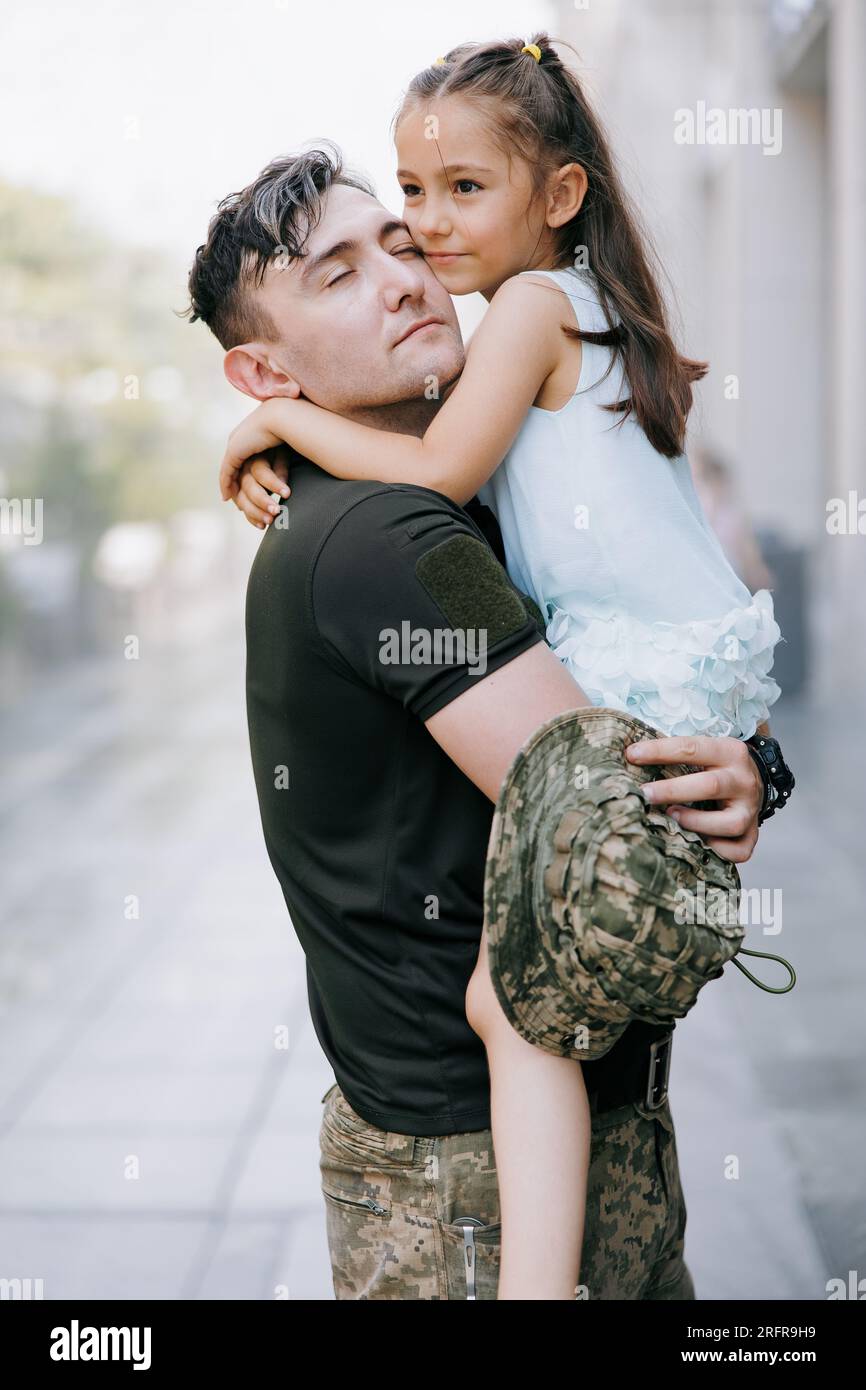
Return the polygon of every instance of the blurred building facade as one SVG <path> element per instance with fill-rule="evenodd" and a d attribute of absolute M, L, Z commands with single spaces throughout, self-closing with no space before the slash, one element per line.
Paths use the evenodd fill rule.
<path fill-rule="evenodd" d="M 866 695 L 866 655 L 863 650 L 866 533 L 866 468 L 861 407 L 866 371 L 866 6 L 862 0 L 640 0 L 555 0 L 552 32 L 577 48 L 580 73 L 614 141 L 625 183 L 636 198 L 672 285 L 678 340 L 686 354 L 710 361 L 710 373 L 698 388 L 689 446 L 706 445 L 732 469 L 741 500 L 768 548 L 777 615 L 791 650 L 776 657 L 787 673 L 804 659 L 810 695 L 820 702 L 855 704 Z"/>

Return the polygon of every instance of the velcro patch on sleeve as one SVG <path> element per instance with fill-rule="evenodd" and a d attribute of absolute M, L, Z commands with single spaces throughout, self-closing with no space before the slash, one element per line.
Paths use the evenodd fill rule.
<path fill-rule="evenodd" d="M 530 615 L 491 550 L 479 539 L 463 534 L 444 541 L 421 556 L 416 563 L 416 575 L 445 616 L 450 628 L 460 630 L 485 630 L 488 648 L 522 628 Z"/>

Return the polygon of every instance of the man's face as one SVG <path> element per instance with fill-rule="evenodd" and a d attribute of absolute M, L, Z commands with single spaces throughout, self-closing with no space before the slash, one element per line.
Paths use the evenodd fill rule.
<path fill-rule="evenodd" d="M 451 299 L 413 243 L 404 224 L 367 193 L 341 184 L 329 190 L 321 219 L 307 240 L 305 258 L 269 265 L 261 286 L 251 290 L 276 324 L 279 338 L 267 347 L 273 364 L 298 382 L 304 395 L 336 413 L 435 396 L 462 370 L 465 350 Z"/>

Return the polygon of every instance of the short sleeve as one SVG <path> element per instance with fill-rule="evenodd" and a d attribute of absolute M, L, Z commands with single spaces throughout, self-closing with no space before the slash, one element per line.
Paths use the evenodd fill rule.
<path fill-rule="evenodd" d="M 428 490 L 397 486 L 363 497 L 340 516 L 327 535 L 313 563 L 309 587 L 313 621 L 328 660 L 345 674 L 399 701 L 421 720 L 426 720 L 468 688 L 543 639 L 542 630 L 525 597 L 519 593 L 470 518 L 444 496 Z"/>

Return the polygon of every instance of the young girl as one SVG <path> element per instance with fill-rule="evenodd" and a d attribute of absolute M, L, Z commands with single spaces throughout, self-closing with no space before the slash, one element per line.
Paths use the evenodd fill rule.
<path fill-rule="evenodd" d="M 734 574 L 702 513 L 683 449 L 692 383 L 707 367 L 677 354 L 639 227 L 622 191 L 604 135 L 579 86 L 542 33 L 533 40 L 461 46 L 414 78 L 396 118 L 395 135 L 406 220 L 417 246 L 452 295 L 481 291 L 490 306 L 472 341 L 462 375 L 422 439 L 372 430 L 299 399 L 273 398 L 254 411 L 232 435 L 220 478 L 224 497 L 232 495 L 243 461 L 283 441 L 339 478 L 419 483 L 465 503 L 477 493 L 499 519 L 510 577 L 546 614 L 548 641 L 593 704 L 622 709 L 668 734 L 752 735 L 781 691 L 768 675 L 778 631 L 768 590 L 752 595 Z M 467 995 L 467 1015 L 487 1047 L 491 1079 L 491 1113 L 504 1227 L 498 1297 L 573 1299 L 579 1272 L 590 1139 L 590 1115 L 581 1067 L 524 1043 L 504 1019 L 486 969 L 486 932 Z"/>

